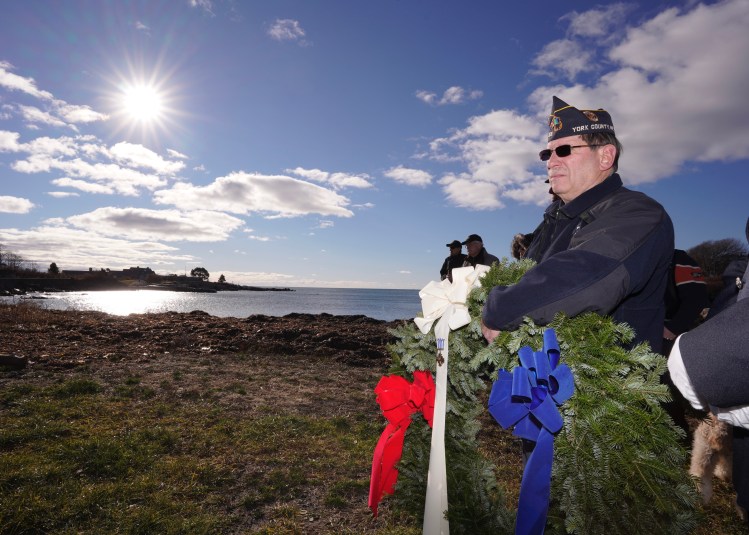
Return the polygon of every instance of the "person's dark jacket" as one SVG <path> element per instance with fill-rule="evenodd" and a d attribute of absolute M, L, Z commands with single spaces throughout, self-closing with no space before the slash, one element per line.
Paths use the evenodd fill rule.
<path fill-rule="evenodd" d="M 749 342 L 749 299 L 743 299 L 736 302 L 696 328 L 682 335 L 679 341 L 679 348 L 684 365 L 695 391 L 705 402 L 718 407 L 726 408 L 749 404 L 749 352 L 745 350 Z"/>
<path fill-rule="evenodd" d="M 702 317 L 703 310 L 710 308 L 710 302 L 704 272 L 697 262 L 684 251 L 679 249 L 674 251 L 672 265 L 669 275 L 669 282 L 665 298 L 666 308 L 666 317 L 665 326 L 676 335 L 686 332 L 698 325 Z"/>
<path fill-rule="evenodd" d="M 491 266 L 494 262 L 498 263 L 499 259 L 495 256 L 490 254 L 483 246 L 481 250 L 475 257 L 466 256 L 464 261 L 463 266 L 467 267 L 469 266 L 474 267 L 477 265 L 482 265 Z"/>
<path fill-rule="evenodd" d="M 440 270 L 441 281 L 449 276 L 454 268 L 462 267 L 467 255 L 461 253 L 456 255 L 451 255 L 446 258 Z"/>
<path fill-rule="evenodd" d="M 486 326 L 495 330 L 512 330 L 520 325 L 525 315 L 540 324 L 548 324 L 559 311 L 571 316 L 591 311 L 604 315 L 611 315 L 615 321 L 628 323 L 636 332 L 634 343 L 648 341 L 655 352 L 660 351 L 665 312 L 664 297 L 674 245 L 673 225 L 668 215 L 660 204 L 644 194 L 624 188 L 618 173 L 567 203 L 557 200 L 546 210 L 543 222 L 534 233 L 534 239 L 526 256 L 538 262 L 517 284 L 508 287 L 498 286 L 491 290 L 484 307 L 483 320 Z"/>

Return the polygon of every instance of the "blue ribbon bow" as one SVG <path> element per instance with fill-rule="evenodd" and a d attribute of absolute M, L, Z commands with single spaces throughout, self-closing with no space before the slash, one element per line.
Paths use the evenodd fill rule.
<path fill-rule="evenodd" d="M 554 435 L 562 429 L 563 421 L 557 407 L 570 398 L 574 390 L 574 380 L 570 368 L 565 364 L 559 364 L 560 352 L 555 332 L 552 328 L 544 331 L 543 351 L 535 352 L 528 346 L 521 347 L 518 353 L 521 364 L 510 373 L 503 369 L 499 371 L 498 378 L 493 385 L 489 400 L 489 411 L 504 429 L 514 426 L 514 435 L 536 443 L 526 463 L 521 484 L 515 533 L 519 535 L 540 534 L 544 532 L 549 504 Z"/>

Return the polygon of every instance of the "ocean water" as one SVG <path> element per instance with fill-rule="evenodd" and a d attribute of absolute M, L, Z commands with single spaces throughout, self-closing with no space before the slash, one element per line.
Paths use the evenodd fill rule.
<path fill-rule="evenodd" d="M 0 298 L 0 303 L 14 303 L 31 302 L 50 309 L 67 310 L 94 310 L 116 315 L 167 312 L 165 311 L 188 312 L 199 310 L 218 317 L 245 317 L 256 314 L 283 316 L 290 313 L 327 313 L 335 315 L 362 315 L 381 320 L 411 319 L 421 312 L 421 304 L 417 290 L 318 288 L 294 288 L 294 291 L 231 291 L 211 293 L 174 292 L 155 290 L 104 291 L 44 293 Z"/>

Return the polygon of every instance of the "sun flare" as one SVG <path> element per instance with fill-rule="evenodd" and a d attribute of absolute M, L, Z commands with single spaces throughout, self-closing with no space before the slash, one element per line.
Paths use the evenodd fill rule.
<path fill-rule="evenodd" d="M 108 87 L 104 89 L 104 97 L 108 103 L 107 107 L 113 119 L 109 135 L 113 138 L 126 137 L 131 141 L 149 144 L 155 146 L 176 135 L 181 129 L 180 120 L 187 116 L 180 108 L 184 93 L 179 84 L 175 82 L 171 71 L 165 71 L 157 66 L 149 70 L 125 60 L 124 67 L 114 68 L 108 80 Z"/>
<path fill-rule="evenodd" d="M 123 104 L 124 111 L 132 119 L 141 122 L 149 122 L 157 120 L 161 117 L 163 110 L 163 105 L 162 98 L 159 93 L 155 88 L 148 86 L 136 86 L 128 88 L 124 93 Z"/>

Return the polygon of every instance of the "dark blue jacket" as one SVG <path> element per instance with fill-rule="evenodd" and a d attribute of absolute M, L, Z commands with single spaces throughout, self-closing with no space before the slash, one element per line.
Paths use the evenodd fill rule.
<path fill-rule="evenodd" d="M 746 349 L 749 339 L 749 298 L 738 301 L 690 332 L 683 334 L 679 341 L 680 353 L 688 375 L 696 392 L 701 399 L 712 405 L 723 408 L 727 408 L 749 404 L 749 353 Z"/>
<path fill-rule="evenodd" d="M 497 330 L 511 330 L 517 328 L 525 315 L 540 324 L 547 324 L 559 311 L 571 316 L 590 311 L 612 316 L 615 321 L 628 323 L 636 332 L 635 344 L 646 340 L 654 351 L 660 351 L 665 313 L 664 298 L 674 246 L 673 224 L 663 207 L 645 194 L 624 188 L 618 173 L 567 203 L 556 201 L 547 208 L 542 223 L 535 232 L 527 257 L 539 262 L 516 284 L 508 287 L 497 286 L 490 293 L 483 309 L 483 321 L 490 328 Z"/>

